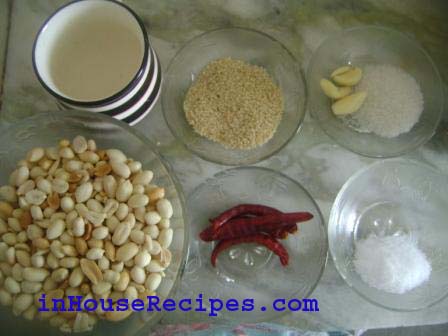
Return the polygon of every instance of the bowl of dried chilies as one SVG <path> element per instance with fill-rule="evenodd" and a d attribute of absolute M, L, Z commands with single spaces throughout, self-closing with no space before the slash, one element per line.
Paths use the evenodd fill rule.
<path fill-rule="evenodd" d="M 276 318 L 285 313 L 272 308 L 272 302 L 279 298 L 283 298 L 287 301 L 292 298 L 302 299 L 309 297 L 319 280 L 325 265 L 327 254 L 326 232 L 320 211 L 316 203 L 305 189 L 297 182 L 287 176 L 269 169 L 258 167 L 241 167 L 220 172 L 196 188 L 187 201 L 191 213 L 190 228 L 192 236 L 198 238 L 190 254 L 190 259 L 198 258 L 203 265 L 196 276 L 213 281 L 209 287 L 200 289 L 205 298 L 217 297 L 224 301 L 234 299 L 242 302 L 246 298 L 254 298 L 255 308 L 242 314 L 222 310 L 222 314 L 225 318 L 249 322 L 266 320 Z"/>

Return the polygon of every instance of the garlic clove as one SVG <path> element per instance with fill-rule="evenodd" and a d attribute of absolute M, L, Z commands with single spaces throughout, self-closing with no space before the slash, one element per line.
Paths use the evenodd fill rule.
<path fill-rule="evenodd" d="M 351 114 L 359 110 L 365 100 L 367 96 L 367 92 L 361 91 L 345 97 L 332 104 L 332 110 L 335 115 L 340 116 Z"/>

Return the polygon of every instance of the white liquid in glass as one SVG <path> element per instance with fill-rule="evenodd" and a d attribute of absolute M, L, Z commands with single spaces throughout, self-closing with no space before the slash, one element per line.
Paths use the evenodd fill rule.
<path fill-rule="evenodd" d="M 127 85 L 136 74 L 141 64 L 143 56 L 143 45 L 136 31 L 115 20 L 100 17 L 100 13 L 96 15 L 90 15 L 73 19 L 67 23 L 61 32 L 49 59 L 50 75 L 54 84 L 61 93 L 71 99 L 79 101 L 95 101 L 109 97 L 117 93 Z"/>

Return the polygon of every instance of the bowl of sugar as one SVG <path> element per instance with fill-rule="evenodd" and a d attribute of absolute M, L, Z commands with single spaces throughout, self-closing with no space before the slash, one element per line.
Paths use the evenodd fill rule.
<path fill-rule="evenodd" d="M 411 311 L 426 308 L 440 301 L 448 295 L 448 246 L 446 242 L 448 238 L 448 227 L 445 222 L 448 215 L 448 177 L 431 167 L 416 161 L 400 159 L 388 159 L 373 164 L 357 173 L 348 180 L 339 193 L 332 208 L 328 226 L 329 247 L 337 269 L 348 285 L 367 300 L 375 304 L 392 310 Z"/>
<path fill-rule="evenodd" d="M 331 36 L 321 44 L 316 51 L 308 68 L 307 79 L 309 90 L 309 108 L 313 117 L 327 134 L 342 146 L 356 153 L 370 157 L 392 157 L 401 155 L 414 149 L 428 141 L 434 134 L 442 115 L 443 107 L 443 92 L 441 78 L 430 56 L 415 40 L 402 33 L 386 28 L 374 26 L 365 26 L 345 30 Z"/>

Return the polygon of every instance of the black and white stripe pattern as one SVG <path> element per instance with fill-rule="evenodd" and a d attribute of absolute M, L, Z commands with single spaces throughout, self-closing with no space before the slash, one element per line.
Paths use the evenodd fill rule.
<path fill-rule="evenodd" d="M 150 49 L 151 56 L 152 61 L 148 72 L 144 79 L 143 84 L 139 89 L 136 94 L 118 106 L 109 109 L 85 108 L 83 109 L 93 112 L 102 113 L 123 121 L 131 125 L 135 125 L 145 117 L 151 110 L 156 103 L 160 95 L 163 76 L 160 62 L 154 50 Z M 66 109 L 76 109 L 81 107 L 72 104 L 68 104 L 60 100 L 60 104 Z"/>

